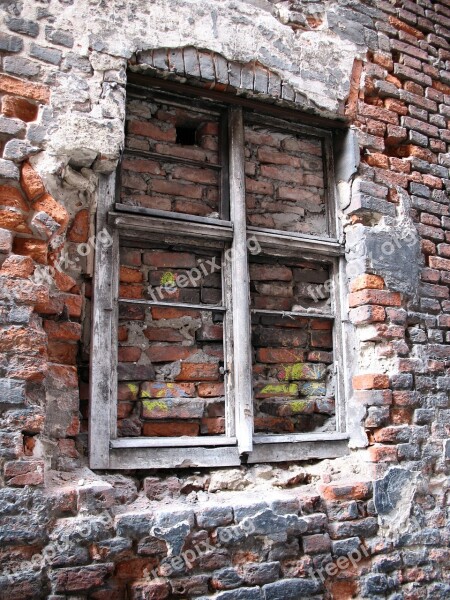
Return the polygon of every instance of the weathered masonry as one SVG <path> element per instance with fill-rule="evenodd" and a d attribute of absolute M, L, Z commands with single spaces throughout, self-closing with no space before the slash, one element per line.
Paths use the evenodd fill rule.
<path fill-rule="evenodd" d="M 150 3 L 26 1 L 2 4 L 0 99 L 0 600 L 158 600 L 441 599 L 449 597 L 450 327 L 450 132 L 450 1 L 416 0 L 311 3 L 303 0 L 156 0 Z"/>

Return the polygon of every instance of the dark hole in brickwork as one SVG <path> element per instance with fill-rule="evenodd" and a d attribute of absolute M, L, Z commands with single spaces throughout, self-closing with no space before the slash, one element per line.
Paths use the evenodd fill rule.
<path fill-rule="evenodd" d="M 120 436 L 192 436 L 219 435 L 225 433 L 225 394 L 221 367 L 224 361 L 223 336 L 223 313 L 214 310 L 180 307 L 179 303 L 209 306 L 222 304 L 221 258 L 218 253 L 166 246 L 157 248 L 121 247 L 120 298 L 148 299 L 154 302 L 178 303 L 175 307 L 135 304 L 120 302 L 119 309 L 118 431 Z"/>
<path fill-rule="evenodd" d="M 176 143 L 182 145 L 196 145 L 197 142 L 196 137 L 196 128 L 188 127 L 176 127 Z"/>

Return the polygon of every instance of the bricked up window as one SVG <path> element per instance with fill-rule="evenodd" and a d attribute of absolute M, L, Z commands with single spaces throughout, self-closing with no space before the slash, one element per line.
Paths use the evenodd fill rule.
<path fill-rule="evenodd" d="M 341 340 L 338 294 L 341 253 L 334 210 L 331 132 L 302 124 L 301 114 L 293 121 L 265 115 L 255 109 L 197 96 L 186 98 L 182 90 L 149 88 L 142 77 L 131 77 L 127 98 L 126 140 L 118 185 L 104 177 L 98 227 L 108 226 L 115 243 L 97 261 L 95 308 L 101 323 L 94 323 L 94 339 L 109 355 L 92 361 L 92 404 L 105 415 L 101 426 L 94 417 L 94 440 L 91 425 L 91 465 L 106 468 L 151 468 L 189 466 L 237 465 L 242 462 L 278 461 L 329 456 L 342 453 L 346 438 L 342 405 Z"/>

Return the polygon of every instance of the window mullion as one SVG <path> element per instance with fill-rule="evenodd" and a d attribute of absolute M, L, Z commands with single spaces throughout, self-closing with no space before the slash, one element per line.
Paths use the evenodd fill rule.
<path fill-rule="evenodd" d="M 251 344 L 249 271 L 247 255 L 246 224 L 244 134 L 243 116 L 241 108 L 233 107 L 229 111 L 230 151 L 229 169 L 230 173 L 230 188 L 231 218 L 234 228 L 234 234 L 232 246 L 232 270 L 233 311 L 234 364 L 233 368 L 236 409 L 236 433 L 240 454 L 252 452 L 253 435 L 252 363 L 251 356 Z"/>

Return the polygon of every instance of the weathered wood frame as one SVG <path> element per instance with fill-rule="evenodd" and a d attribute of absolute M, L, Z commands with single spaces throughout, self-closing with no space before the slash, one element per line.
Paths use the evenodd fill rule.
<path fill-rule="evenodd" d="M 336 217 L 332 151 L 332 136 L 330 131 L 313 129 L 310 125 L 293 124 L 275 116 L 246 115 L 246 119 L 280 129 L 322 137 L 323 143 L 330 237 L 308 236 L 246 226 L 244 158 L 243 152 L 244 120 L 242 107 L 233 102 L 228 111 L 229 134 L 227 141 L 221 140 L 222 154 L 227 144 L 231 155 L 221 176 L 222 196 L 227 201 L 220 211 L 224 220 L 196 217 L 116 204 L 116 175 L 100 176 L 96 234 L 106 228 L 113 241 L 111 246 L 97 248 L 95 259 L 91 360 L 90 425 L 89 437 L 90 463 L 91 468 L 112 469 L 237 466 L 244 462 L 250 463 L 333 458 L 348 453 L 348 435 L 345 431 L 344 383 L 342 353 L 338 353 L 337 366 L 338 394 L 337 411 L 337 432 L 329 433 L 277 435 L 253 435 L 253 411 L 248 260 L 241 250 L 247 247 L 247 238 L 255 236 L 262 248 L 273 256 L 322 256 L 333 264 L 334 307 L 335 321 L 333 345 L 335 349 L 342 348 L 342 302 L 339 276 L 343 261 L 342 237 Z M 168 243 L 179 243 L 180 235 L 189 237 L 191 243 L 206 248 L 232 248 L 234 252 L 232 264 L 223 262 L 223 296 L 225 307 L 225 385 L 227 393 L 226 410 L 227 436 L 208 436 L 190 439 L 176 438 L 117 438 L 117 344 L 119 239 L 140 241 L 160 239 Z M 228 188 L 224 195 L 223 188 L 229 186 L 230 206 L 228 210 Z"/>

